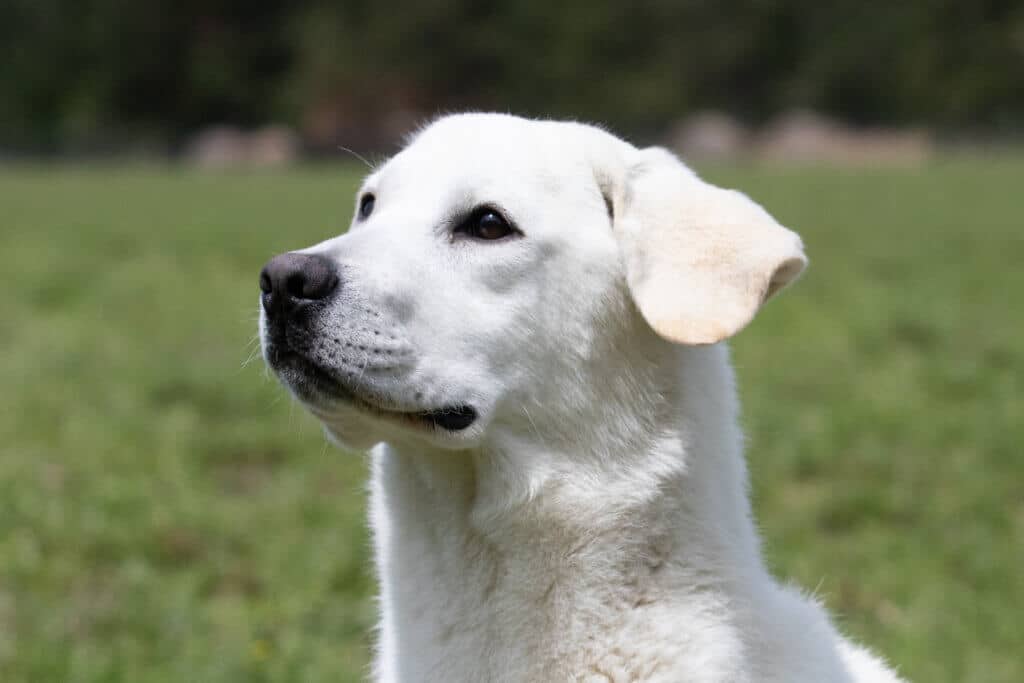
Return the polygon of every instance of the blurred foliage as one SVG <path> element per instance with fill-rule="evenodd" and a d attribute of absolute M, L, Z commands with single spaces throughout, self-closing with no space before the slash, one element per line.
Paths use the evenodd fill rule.
<path fill-rule="evenodd" d="M 429 114 L 439 109 L 473 107 L 595 119 L 638 133 L 657 129 L 692 108 L 722 108 L 754 123 L 790 107 L 811 107 L 861 124 L 920 123 L 952 129 L 1019 132 L 1024 124 L 1024 3 L 1019 0 L 918 0 L 896 3 L 790 0 L 641 0 L 632 3 L 528 0 L 508 4 L 473 0 L 426 0 L 396 4 L 356 0 L 139 0 L 3 0 L 0 4 L 0 143 L 38 149 L 125 135 L 167 142 L 208 123 L 302 122 L 324 108 L 350 120 L 372 122 L 398 108 Z"/>

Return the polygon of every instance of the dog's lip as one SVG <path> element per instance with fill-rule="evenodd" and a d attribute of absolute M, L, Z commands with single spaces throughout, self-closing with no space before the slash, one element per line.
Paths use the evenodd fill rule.
<path fill-rule="evenodd" d="M 379 402 L 368 399 L 349 388 L 330 371 L 297 351 L 277 348 L 271 356 L 274 369 L 281 376 L 282 370 L 288 369 L 300 373 L 304 380 L 310 380 L 317 393 L 329 399 L 341 400 L 370 414 L 398 421 L 421 428 L 435 427 L 451 432 L 463 431 L 477 420 L 477 411 L 473 406 L 466 404 L 453 404 L 435 408 L 416 410 L 404 410 L 381 406 Z M 311 410 L 320 417 L 328 417 L 330 412 L 306 395 Z M 281 378 L 301 394 L 306 394 L 286 377 Z"/>

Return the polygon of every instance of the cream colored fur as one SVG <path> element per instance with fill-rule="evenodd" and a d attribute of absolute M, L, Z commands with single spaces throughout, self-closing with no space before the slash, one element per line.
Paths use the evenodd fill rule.
<path fill-rule="evenodd" d="M 664 150 L 640 150 L 595 127 L 471 113 L 443 118 L 417 134 L 405 150 L 369 176 L 360 192 L 375 195 L 375 210 L 347 233 L 309 249 L 337 262 L 343 282 L 338 299 L 289 339 L 294 349 L 344 386 L 344 396 L 302 390 L 303 378 L 284 367 L 275 368 L 340 444 L 372 450 L 371 511 L 382 610 L 373 678 L 382 683 L 446 682 L 878 682 L 899 680 L 878 659 L 841 636 L 816 600 L 777 582 L 765 567 L 751 514 L 733 376 L 724 340 L 748 323 L 762 302 L 796 277 L 805 263 L 800 241 L 744 195 L 709 186 Z M 467 211 L 482 204 L 496 207 L 523 233 L 492 243 L 460 238 L 453 227 Z M 447 430 L 419 422 L 409 414 L 449 405 L 473 405 L 478 417 L 466 430 Z"/>

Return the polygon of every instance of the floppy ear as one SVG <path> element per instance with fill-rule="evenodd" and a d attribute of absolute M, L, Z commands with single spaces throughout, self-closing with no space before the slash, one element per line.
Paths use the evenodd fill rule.
<path fill-rule="evenodd" d="M 796 278 L 807 264 L 799 236 L 780 225 L 758 205 L 739 192 L 716 187 L 705 182 L 665 149 L 651 148 L 636 152 L 622 188 L 622 208 L 614 223 L 625 266 L 630 293 L 644 318 L 660 336 L 677 343 L 694 345 L 715 343 L 730 337 L 749 323 L 762 303 Z"/>

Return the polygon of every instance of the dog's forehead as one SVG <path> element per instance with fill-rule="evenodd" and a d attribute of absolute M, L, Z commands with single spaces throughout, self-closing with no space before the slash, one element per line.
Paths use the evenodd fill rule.
<path fill-rule="evenodd" d="M 462 114 L 441 118 L 423 129 L 412 138 L 408 147 L 409 151 L 448 149 L 458 155 L 491 154 L 510 160 L 522 159 L 543 160 L 547 158 L 574 154 L 575 137 L 572 132 L 576 125 L 566 122 L 540 121 L 499 114 Z M 551 143 L 559 142 L 560 155 L 551 155 Z"/>
<path fill-rule="evenodd" d="M 413 137 L 406 148 L 388 162 L 372 179 L 377 182 L 399 187 L 437 185 L 469 185 L 478 188 L 500 184 L 506 187 L 511 184 L 538 185 L 548 188 L 558 187 L 585 172 L 588 160 L 573 124 L 530 120 L 500 114 L 462 114 L 443 118 L 425 128 Z"/>

